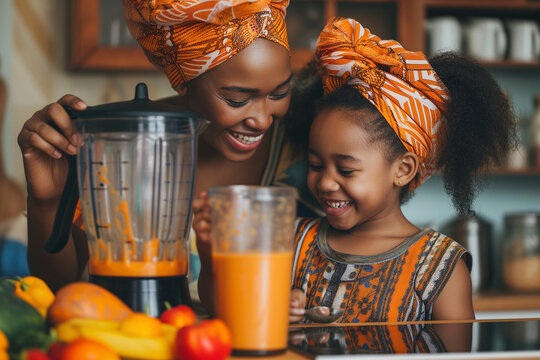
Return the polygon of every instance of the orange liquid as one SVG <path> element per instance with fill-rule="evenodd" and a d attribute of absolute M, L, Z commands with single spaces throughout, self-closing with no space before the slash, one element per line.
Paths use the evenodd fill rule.
<path fill-rule="evenodd" d="M 286 348 L 287 344 L 289 304 L 293 252 L 283 252 L 280 253 L 213 254 L 213 267 L 216 285 L 217 310 L 218 316 L 228 324 L 232 333 L 232 347 L 236 350 L 281 350 Z"/>
<path fill-rule="evenodd" d="M 142 259 L 138 259 L 134 251 L 136 244 L 132 231 L 131 218 L 128 205 L 125 200 L 121 200 L 119 206 L 115 211 L 120 213 L 123 223 L 117 218 L 115 220 L 115 226 L 124 234 L 121 256 L 113 256 L 110 242 L 105 244 L 100 238 L 93 244 L 89 244 L 90 250 L 89 273 L 95 275 L 125 277 L 146 277 L 175 276 L 187 274 L 187 255 L 178 245 L 174 249 L 174 255 L 172 259 L 159 259 L 160 241 L 157 239 L 150 239 L 144 243 L 142 250 Z M 105 184 L 111 185 L 107 178 L 107 168 L 103 165 L 97 173 L 101 181 Z M 118 194 L 115 190 L 109 187 L 109 191 L 113 194 Z M 103 227 L 110 228 L 112 224 L 104 224 Z"/>
<path fill-rule="evenodd" d="M 160 244 L 159 240 L 155 239 L 148 241 L 144 244 L 142 261 L 133 261 L 130 252 L 128 244 L 125 244 L 122 258 L 114 260 L 111 255 L 111 248 L 106 246 L 99 238 L 89 262 L 89 273 L 94 275 L 128 277 L 146 277 L 175 276 L 187 274 L 187 258 L 180 253 L 178 253 L 176 258 L 169 260 L 158 260 L 157 257 Z M 101 254 L 105 253 L 105 256 L 97 256 L 98 250 Z"/>

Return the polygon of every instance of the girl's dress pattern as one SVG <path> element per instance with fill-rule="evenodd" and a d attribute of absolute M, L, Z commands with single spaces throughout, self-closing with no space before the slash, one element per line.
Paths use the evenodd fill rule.
<path fill-rule="evenodd" d="M 341 327 L 337 326 L 325 327 L 291 328 L 292 337 L 300 335 L 302 339 L 300 343 L 292 345 L 305 350 L 312 350 L 322 354 L 335 354 L 341 351 L 345 354 L 369 354 L 378 353 L 383 354 L 406 353 L 439 353 L 448 351 L 443 341 L 431 325 L 417 323 L 407 324 L 360 326 L 347 326 Z"/>
<path fill-rule="evenodd" d="M 292 286 L 302 290 L 308 299 L 306 308 L 320 305 L 345 309 L 344 315 L 337 322 L 351 322 L 423 321 L 431 319 L 433 303 L 444 287 L 459 259 L 463 257 L 470 271 L 472 263 L 471 254 L 456 242 L 446 236 L 431 229 L 427 228 L 408 238 L 395 248 L 376 256 L 362 256 L 345 254 L 333 250 L 328 243 L 328 224 L 325 218 L 302 218 L 297 221 Z"/>

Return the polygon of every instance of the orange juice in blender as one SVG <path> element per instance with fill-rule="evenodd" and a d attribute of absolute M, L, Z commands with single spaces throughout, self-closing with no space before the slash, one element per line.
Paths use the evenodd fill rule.
<path fill-rule="evenodd" d="M 213 271 L 215 275 L 215 292 L 218 317 L 225 321 L 231 330 L 233 354 L 253 356 L 278 354 L 285 351 L 287 345 L 289 302 L 290 297 L 295 213 L 296 213 L 296 192 L 293 188 L 281 187 L 232 186 L 212 188 L 209 192 L 212 216 L 212 251 Z"/>
<path fill-rule="evenodd" d="M 187 282 L 189 233 L 191 220 L 191 207 L 196 160 L 197 138 L 208 122 L 199 115 L 168 104 L 151 101 L 145 84 L 140 83 L 136 87 L 134 100 L 91 106 L 82 112 L 66 108 L 72 119 L 76 130 L 83 140 L 76 158 L 68 157 L 69 171 L 51 235 L 45 246 L 46 250 L 53 253 L 60 251 L 65 245 L 70 232 L 76 203 L 79 195 L 83 220 L 89 248 L 89 280 L 110 290 L 134 310 L 157 316 L 166 308 L 166 302 L 172 306 L 191 303 Z"/>

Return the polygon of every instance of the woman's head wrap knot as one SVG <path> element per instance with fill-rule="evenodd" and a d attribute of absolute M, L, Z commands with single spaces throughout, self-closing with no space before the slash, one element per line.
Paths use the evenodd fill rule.
<path fill-rule="evenodd" d="M 258 38 L 265 38 L 289 49 L 285 21 L 286 9 L 290 0 L 123 0 L 127 25 L 132 35 L 140 44 L 149 60 L 166 74 L 173 88 L 175 88 L 224 62 L 245 48 Z"/>
<path fill-rule="evenodd" d="M 407 150 L 416 153 L 420 161 L 419 176 L 410 186 L 411 190 L 418 186 L 434 172 L 440 136 L 444 131 L 444 122 L 445 104 L 448 99 L 448 91 L 436 74 L 423 53 L 407 51 L 395 40 L 382 40 L 355 20 L 337 17 L 330 20 L 318 38 L 316 51 L 323 67 L 323 83 L 325 94 L 329 93 L 345 85 L 353 86 L 375 106 L 393 129 Z"/>

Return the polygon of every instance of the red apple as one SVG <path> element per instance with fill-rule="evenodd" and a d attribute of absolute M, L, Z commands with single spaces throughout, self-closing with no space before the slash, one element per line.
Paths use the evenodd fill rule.
<path fill-rule="evenodd" d="M 161 322 L 169 324 L 179 328 L 189 325 L 196 324 L 197 318 L 193 310 L 189 306 L 185 305 L 179 305 L 163 312 L 160 317 Z"/>
<path fill-rule="evenodd" d="M 219 319 L 214 319 L 210 320 L 204 320 L 198 324 L 185 326 L 179 329 L 176 335 L 175 350 L 175 355 L 178 360 L 222 360 L 226 359 L 230 356 L 232 349 L 231 345 L 232 337 L 229 329 L 225 323 Z"/>

